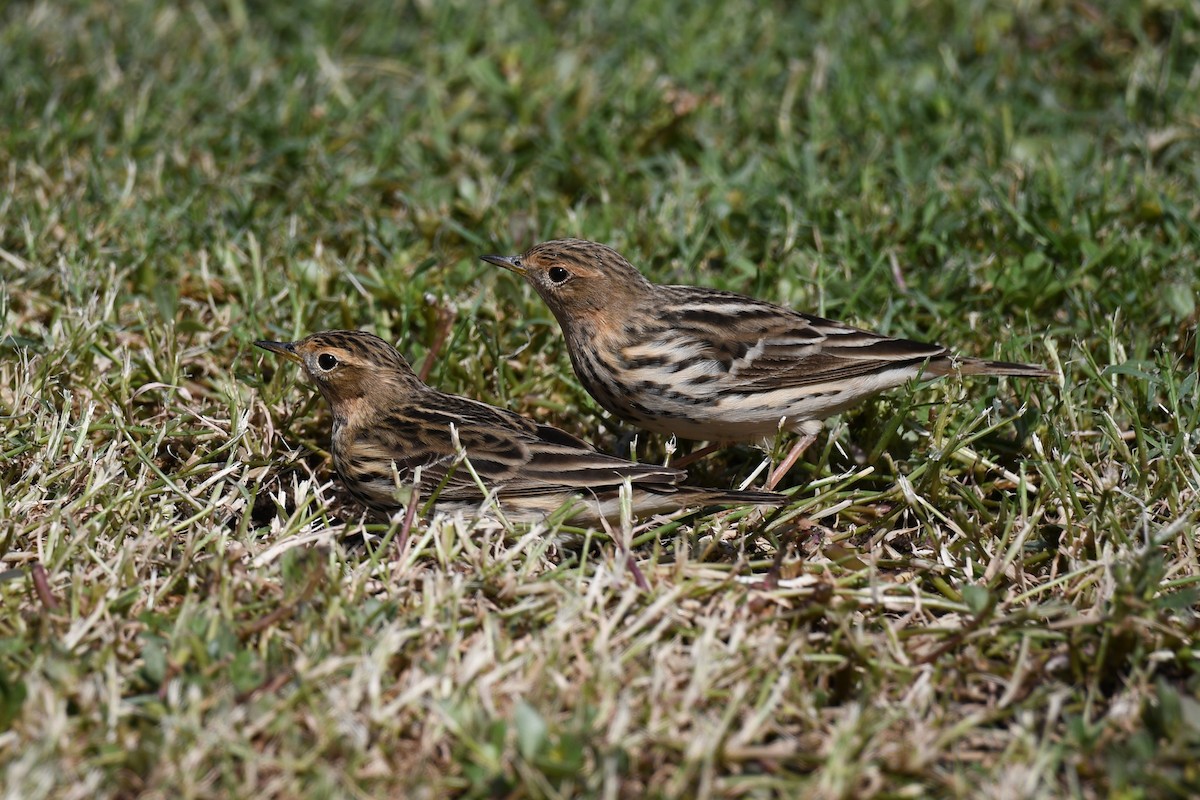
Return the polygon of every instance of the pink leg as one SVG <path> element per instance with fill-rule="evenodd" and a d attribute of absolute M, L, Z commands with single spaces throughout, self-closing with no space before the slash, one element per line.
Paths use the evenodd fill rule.
<path fill-rule="evenodd" d="M 439 306 L 437 310 L 438 321 L 433 340 L 424 360 L 418 372 L 419 379 L 424 382 L 427 378 L 446 341 L 455 321 L 455 312 L 453 306 Z"/>
<path fill-rule="evenodd" d="M 722 448 L 722 445 L 718 443 L 713 443 L 699 449 L 671 462 L 670 466 L 673 468 L 682 468 Z"/>
<path fill-rule="evenodd" d="M 790 470 L 803 453 L 815 440 L 815 434 L 805 434 L 798 440 L 785 458 L 776 469 L 771 472 L 766 487 L 768 491 L 773 490 L 779 482 Z"/>

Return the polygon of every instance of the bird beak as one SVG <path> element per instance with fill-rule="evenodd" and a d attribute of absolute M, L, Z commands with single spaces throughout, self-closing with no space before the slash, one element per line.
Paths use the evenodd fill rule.
<path fill-rule="evenodd" d="M 254 342 L 255 346 L 282 356 L 287 359 L 299 363 L 303 363 L 303 359 L 295 350 L 295 342 L 280 342 L 261 340 Z"/>
<path fill-rule="evenodd" d="M 481 260 L 509 270 L 523 276 L 527 274 L 526 270 L 519 260 L 518 256 L 508 257 L 493 255 L 481 255 Z"/>

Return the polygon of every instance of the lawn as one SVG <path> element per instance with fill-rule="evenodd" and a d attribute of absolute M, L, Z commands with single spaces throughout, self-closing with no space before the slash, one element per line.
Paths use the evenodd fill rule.
<path fill-rule="evenodd" d="M 1200 455 L 1196 296 L 1200 289 L 1200 11 L 1189 3 L 919 2 L 416 2 L 47 0 L 5 3 L 0 18 L 0 779 L 8 798 L 159 797 L 1177 797 L 1200 793 Z M 295 368 L 251 346 L 329 328 L 368 328 L 419 365 L 433 352 L 429 383 L 555 424 L 610 451 L 633 433 L 598 409 L 574 377 L 556 323 L 529 286 L 478 259 L 567 235 L 612 244 L 654 280 L 727 288 L 973 355 L 1046 364 L 1061 376 L 1051 381 L 952 379 L 892 391 L 835 418 L 787 481 L 788 508 L 767 516 L 744 509 L 624 522 L 589 532 L 460 516 L 365 519 L 331 473 L 328 409 Z M 712 455 L 689 470 L 694 483 L 729 488 L 752 476 L 767 453 L 743 445 Z M 640 435 L 639 458 L 667 458 L 668 442 Z"/>

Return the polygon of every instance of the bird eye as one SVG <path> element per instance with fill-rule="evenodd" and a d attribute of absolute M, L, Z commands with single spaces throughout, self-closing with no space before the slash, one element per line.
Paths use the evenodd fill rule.
<path fill-rule="evenodd" d="M 556 266 L 551 268 L 548 272 L 549 279 L 557 284 L 561 284 L 567 281 L 572 275 L 564 268 Z"/>
<path fill-rule="evenodd" d="M 336 357 L 329 353 L 321 353 L 317 360 L 318 365 L 322 370 L 329 371 L 335 368 L 339 363 Z"/>

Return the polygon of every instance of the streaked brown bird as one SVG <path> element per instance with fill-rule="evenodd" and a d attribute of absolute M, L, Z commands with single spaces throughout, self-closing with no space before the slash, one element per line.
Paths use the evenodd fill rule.
<path fill-rule="evenodd" d="M 256 341 L 255 345 L 299 363 L 333 409 L 332 455 L 335 468 L 350 494 L 369 507 L 388 512 L 401 508 L 398 482 L 412 481 L 416 467 L 421 467 L 420 496 L 429 498 L 436 490 L 438 507 L 478 511 L 486 495 L 461 459 L 465 457 L 488 490 L 493 490 L 504 514 L 517 522 L 540 519 L 575 500 L 574 518 L 582 520 L 617 517 L 620 513 L 619 490 L 627 479 L 631 484 L 633 514 L 644 515 L 706 505 L 782 505 L 788 498 L 771 492 L 711 490 L 680 484 L 687 474 L 681 470 L 634 462 L 604 454 L 568 433 L 487 404 L 438 391 L 423 383 L 393 346 L 373 334 L 359 331 L 326 331 L 292 342 Z M 461 450 L 454 443 L 455 430 Z"/>
<path fill-rule="evenodd" d="M 731 292 L 697 287 L 653 284 L 614 249 L 591 241 L 564 239 L 541 243 L 516 256 L 483 255 L 482 260 L 522 275 L 547 303 L 560 325 L 575 372 L 587 391 L 609 412 L 646 430 L 722 444 L 739 441 L 768 440 L 784 429 L 799 434 L 801 438 L 767 480 L 772 489 L 821 430 L 823 420 L 880 391 L 897 387 L 915 378 L 935 378 L 955 372 L 965 375 L 1048 377 L 1055 374 L 1039 366 L 958 356 L 943 346 L 887 336 Z"/>

